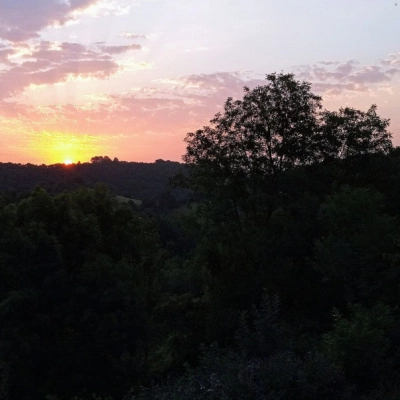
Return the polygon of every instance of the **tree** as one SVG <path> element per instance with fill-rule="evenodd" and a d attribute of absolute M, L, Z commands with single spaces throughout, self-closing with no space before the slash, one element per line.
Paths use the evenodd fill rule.
<path fill-rule="evenodd" d="M 387 154 L 392 148 L 391 135 L 387 130 L 390 120 L 380 118 L 376 112 L 376 105 L 372 105 L 367 113 L 353 108 L 342 108 L 337 112 L 321 111 L 321 98 L 311 92 L 311 84 L 304 81 L 297 81 L 292 74 L 273 74 L 266 75 L 267 84 L 251 89 L 244 87 L 244 95 L 242 100 L 227 99 L 223 113 L 217 113 L 208 126 L 193 132 L 188 133 L 185 139 L 187 150 L 183 158 L 186 163 L 198 167 L 206 167 L 208 174 L 221 177 L 225 180 L 237 176 L 249 178 L 254 176 L 275 177 L 280 173 L 296 166 L 307 165 L 330 159 L 341 159 L 351 156 L 375 153 Z"/>
<path fill-rule="evenodd" d="M 386 154 L 392 149 L 391 134 L 386 130 L 389 125 L 389 120 L 380 118 L 376 112 L 376 105 L 372 105 L 366 113 L 352 108 L 340 108 L 338 112 L 324 111 L 321 116 L 321 135 L 320 146 L 322 159 L 331 158 L 338 158 L 342 159 L 351 156 L 360 155 L 370 153 L 382 153 Z"/>
<path fill-rule="evenodd" d="M 328 197 L 320 207 L 319 216 L 322 229 L 320 238 L 315 241 L 315 250 L 314 255 L 315 267 L 321 274 L 321 280 L 324 284 L 326 297 L 335 305 L 353 302 L 362 302 L 366 304 L 383 299 L 387 302 L 395 302 L 399 274 L 389 260 L 385 260 L 382 254 L 390 254 L 395 248 L 394 240 L 396 231 L 396 222 L 395 218 L 384 213 L 383 208 L 384 202 L 382 194 L 370 189 L 360 188 L 353 188 L 345 186 Z"/>
<path fill-rule="evenodd" d="M 219 113 L 210 121 L 212 125 L 188 134 L 185 139 L 187 146 L 187 152 L 182 159 L 190 165 L 206 163 L 228 174 L 250 175 L 257 174 L 275 175 L 281 171 L 296 165 L 308 164 L 314 160 L 314 137 L 318 124 L 318 111 L 321 107 L 321 98 L 310 92 L 310 83 L 297 81 L 292 74 L 267 74 L 268 84 L 251 90 L 245 86 L 243 100 L 234 101 L 231 97 L 226 101 L 223 114 Z"/>
<path fill-rule="evenodd" d="M 110 163 L 113 161 L 107 156 L 95 156 L 91 158 L 90 162 L 93 163 Z M 114 161 L 115 163 L 115 158 Z M 118 159 L 117 160 L 118 162 Z"/>
<path fill-rule="evenodd" d="M 86 393 L 96 393 L 100 396 L 110 395 L 121 399 L 125 391 L 136 384 L 145 358 L 149 339 L 148 314 L 157 297 L 156 288 L 159 261 L 161 257 L 157 229 L 149 217 L 135 213 L 128 205 L 117 201 L 102 184 L 90 189 L 82 189 L 52 196 L 40 187 L 24 198 L 0 208 L 0 398 L 11 400 L 45 399 L 47 393 L 65 399 Z"/>
<path fill-rule="evenodd" d="M 398 382 L 399 376 L 398 368 L 396 368 L 398 355 L 398 337 L 392 334 L 398 323 L 398 317 L 395 310 L 379 302 L 372 307 L 366 308 L 358 304 L 350 305 L 346 317 L 334 309 L 334 324 L 332 329 L 322 336 L 322 352 L 331 362 L 342 370 L 358 392 L 364 393 L 372 388 L 382 391 L 379 396 L 369 398 L 391 398 L 382 394 L 386 385 L 390 387 L 390 382 Z"/>

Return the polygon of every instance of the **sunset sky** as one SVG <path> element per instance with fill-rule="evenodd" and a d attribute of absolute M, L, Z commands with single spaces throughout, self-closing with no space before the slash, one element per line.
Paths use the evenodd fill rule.
<path fill-rule="evenodd" d="M 265 82 L 265 75 L 274 72 L 294 73 L 298 79 L 311 81 L 313 92 L 322 96 L 324 108 L 335 110 L 343 106 L 351 106 L 366 111 L 371 104 L 377 104 L 379 116 L 391 119 L 390 129 L 395 145 L 400 145 L 400 2 L 386 0 L 106 0 L 0 0 L 0 162 L 47 164 L 61 163 L 67 160 L 86 162 L 93 156 L 104 155 L 122 160 L 152 162 L 157 159 L 180 161 L 185 149 L 183 141 L 186 133 L 201 128 L 219 111 L 227 97 L 241 98 L 244 85 L 252 87 Z"/>

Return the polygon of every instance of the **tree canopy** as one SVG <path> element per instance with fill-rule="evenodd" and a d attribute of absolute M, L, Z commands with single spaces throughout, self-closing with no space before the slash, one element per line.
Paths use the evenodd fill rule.
<path fill-rule="evenodd" d="M 392 148 L 391 135 L 387 130 L 389 124 L 389 120 L 380 118 L 376 112 L 377 106 L 373 105 L 365 112 L 348 107 L 341 108 L 336 112 L 324 111 L 321 116 L 320 137 L 321 142 L 320 147 L 321 156 L 325 159 L 326 157 L 335 158 L 344 158 L 361 154 L 376 153 L 382 153 L 387 154 Z"/>
<path fill-rule="evenodd" d="M 185 162 L 191 165 L 207 165 L 225 174 L 254 175 L 260 174 L 270 176 L 299 165 L 307 165 L 321 161 L 329 157 L 342 158 L 353 155 L 380 152 L 387 153 L 391 148 L 391 134 L 386 130 L 390 122 L 377 116 L 375 104 L 366 113 L 347 107 L 336 112 L 322 111 L 321 97 L 311 92 L 311 83 L 296 80 L 293 74 L 274 73 L 266 76 L 267 84 L 253 89 L 244 88 L 244 95 L 242 100 L 227 99 L 222 113 L 217 113 L 208 126 L 186 135 L 187 150 L 183 158 Z"/>

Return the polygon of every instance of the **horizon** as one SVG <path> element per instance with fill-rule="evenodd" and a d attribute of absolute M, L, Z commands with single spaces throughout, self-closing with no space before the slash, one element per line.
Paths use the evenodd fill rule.
<path fill-rule="evenodd" d="M 39 167 L 43 167 L 62 166 L 67 168 L 72 167 L 79 165 L 86 164 L 97 164 L 90 159 L 83 161 L 79 160 L 75 161 L 65 160 L 69 162 L 60 162 L 48 164 L 42 163 L 37 164 L 29 162 L 23 163 L 19 162 L 1 161 L 0 159 L 0 164 L 11 164 L 23 166 L 27 166 L 30 165 Z M 110 157 L 110 163 L 124 163 L 147 164 L 154 164 L 162 162 L 169 163 L 173 163 L 186 164 L 182 161 L 178 161 L 166 159 L 157 159 L 153 161 L 145 161 L 125 160 L 121 160 L 116 157 Z M 99 157 L 99 156 L 94 156 L 90 158 Z M 109 157 L 107 156 L 100 156 L 101 157 Z"/>
<path fill-rule="evenodd" d="M 181 0 L 81 0 L 61 2 L 57 0 L 15 0 L 0 3 L 0 162 L 6 163 L 44 165 L 85 162 L 96 154 L 111 154 L 122 161 L 152 163 L 159 159 L 181 162 L 185 149 L 185 135 L 206 125 L 222 107 L 228 97 L 241 98 L 244 86 L 253 87 L 264 84 L 266 75 L 274 72 L 293 73 L 296 79 L 310 82 L 314 93 L 322 96 L 322 107 L 332 111 L 347 106 L 365 111 L 375 103 L 379 117 L 392 120 L 388 130 L 393 134 L 393 145 L 400 146 L 400 14 L 400 9 L 394 1 L 355 0 L 350 3 L 344 0 L 324 4 L 317 0 L 296 1 L 222 0 L 216 2 L 205 0 L 200 4 Z"/>

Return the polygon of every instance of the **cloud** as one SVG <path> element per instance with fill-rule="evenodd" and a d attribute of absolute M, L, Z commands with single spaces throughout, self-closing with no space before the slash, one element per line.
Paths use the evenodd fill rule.
<path fill-rule="evenodd" d="M 363 66 L 354 60 L 349 60 L 343 63 L 336 61 L 324 61 L 314 64 L 297 67 L 297 76 L 313 83 L 313 88 L 321 93 L 329 95 L 338 95 L 344 92 L 367 92 L 378 86 L 384 88 L 392 81 L 395 76 L 400 75 L 400 53 L 398 54 L 392 54 L 387 58 L 379 61 L 374 65 Z"/>
<path fill-rule="evenodd" d="M 10 61 L 10 56 L 18 50 L 13 50 L 7 47 L 0 47 L 0 60 L 7 66 L 0 71 L 0 99 L 8 98 L 20 94 L 23 90 L 31 85 L 50 85 L 78 78 L 92 78 L 103 79 L 112 76 L 120 70 L 124 69 L 124 65 L 112 59 L 111 55 L 124 53 L 133 50 L 138 50 L 141 46 L 133 44 L 125 46 L 106 46 L 102 44 L 87 45 L 66 42 L 60 43 L 42 41 L 24 48 L 24 52 L 17 59 Z"/>
<path fill-rule="evenodd" d="M 197 129 L 208 123 L 216 113 L 222 109 L 223 104 L 229 96 L 242 97 L 244 86 L 255 86 L 265 81 L 256 79 L 249 79 L 245 74 L 222 72 L 217 74 L 189 75 L 180 78 L 157 81 L 153 87 L 138 88 L 121 94 L 98 93 L 97 95 L 89 95 L 80 101 L 80 105 L 65 104 L 61 105 L 50 105 L 37 107 L 3 101 L 0 105 L 0 115 L 7 116 L 7 120 L 12 120 L 26 126 L 26 129 L 37 130 L 43 129 L 59 131 L 74 132 L 112 136 L 123 134 L 128 136 L 133 135 L 142 136 L 149 132 L 158 132 L 162 135 L 177 136 L 183 140 L 184 135 L 191 130 Z M 38 82 L 42 79 L 59 79 L 59 75 L 63 76 L 73 69 L 67 64 L 62 64 L 64 69 L 60 69 L 53 72 L 54 77 L 44 76 L 37 76 Z"/>
<path fill-rule="evenodd" d="M 89 15 L 93 17 L 103 17 L 112 15 L 115 16 L 119 16 L 128 14 L 131 8 L 139 5 L 138 1 L 132 0 L 97 0 L 89 7 L 79 12 Z"/>
<path fill-rule="evenodd" d="M 135 40 L 140 39 L 147 39 L 148 37 L 147 35 L 141 34 L 132 33 L 124 31 L 119 36 L 127 39 L 131 39 Z"/>
<path fill-rule="evenodd" d="M 33 38 L 38 37 L 41 30 L 52 25 L 62 25 L 75 18 L 76 13 L 96 4 L 100 0 L 5 0 L 0 2 L 0 38 L 13 42 L 21 42 Z"/>
<path fill-rule="evenodd" d="M 393 53 L 389 54 L 387 58 L 380 61 L 382 65 L 389 66 L 396 66 L 394 67 L 400 66 L 400 52 L 398 53 Z"/>
<path fill-rule="evenodd" d="M 12 140 L 15 154 L 8 148 L 7 158 L 11 155 L 21 160 L 21 154 L 29 153 L 28 162 L 49 162 L 50 156 L 39 154 L 39 149 L 49 147 L 47 138 L 55 137 L 54 146 L 59 142 L 68 143 L 80 137 L 91 137 L 96 146 L 104 145 L 109 153 L 115 149 L 112 155 L 125 160 L 134 159 L 138 161 L 153 161 L 158 158 L 180 160 L 185 148 L 183 140 L 187 133 L 208 124 L 215 114 L 222 109 L 224 103 L 229 96 L 240 98 L 243 94 L 243 86 L 253 87 L 266 81 L 253 79 L 240 72 L 220 72 L 214 74 L 188 75 L 180 77 L 155 81 L 149 86 L 135 88 L 120 94 L 101 93 L 86 95 L 79 99 L 79 104 L 51 104 L 44 106 L 32 106 L 4 100 L 0 102 L 0 123 L 2 127 L 2 137 L 6 144 L 9 138 L 20 138 Z M 63 68 L 71 69 L 68 63 L 64 63 L 62 57 L 59 68 L 54 74 L 64 76 L 66 72 Z M 46 66 L 46 44 L 41 44 L 41 60 Z M 95 155 L 88 150 L 78 158 L 84 161 Z M 38 152 L 31 152 L 31 140 L 37 144 Z M 85 54 L 89 49 L 78 47 L 78 54 Z M 33 68 L 41 79 L 39 68 Z M 37 154 L 37 160 L 32 158 L 32 154 Z M 45 75 L 47 81 L 51 78 Z"/>
<path fill-rule="evenodd" d="M 246 75 L 244 72 L 218 72 L 210 74 L 198 74 L 188 75 L 173 79 L 160 79 L 156 81 L 168 90 L 172 94 L 177 96 L 188 97 L 192 99 L 202 100 L 207 103 L 222 105 L 228 97 L 243 97 L 243 86 L 256 87 L 254 86 L 265 84 L 265 81 L 261 79 L 256 79 Z"/>
<path fill-rule="evenodd" d="M 128 45 L 108 46 L 101 46 L 101 50 L 106 53 L 109 54 L 119 54 L 127 52 L 133 50 L 139 50 L 143 47 L 142 46 L 138 44 L 130 44 L 132 45 Z"/>
<path fill-rule="evenodd" d="M 34 120 L 37 127 L 44 126 L 48 128 L 73 130 L 88 134 L 95 131 L 99 134 L 116 134 L 122 132 L 126 134 L 140 134 L 151 131 L 179 135 L 183 138 L 185 133 L 209 123 L 215 114 L 222 109 L 224 103 L 228 97 L 242 98 L 244 86 L 254 87 L 266 82 L 262 79 L 251 79 L 243 72 L 220 72 L 212 74 L 188 75 L 182 77 L 154 81 L 154 85 L 133 89 L 120 94 L 99 93 L 85 96 L 79 100 L 80 105 L 51 105 L 37 107 L 3 101 L 0 105 L 0 115 L 6 115 L 8 119 L 18 120 L 23 124 L 30 125 Z M 41 72 L 39 68 L 23 65 L 19 68 L 32 69 L 28 82 L 41 84 L 67 79 L 68 74 L 104 74 L 115 71 L 113 64 L 99 68 L 99 60 L 95 64 L 69 61 L 61 63 L 52 69 Z M 17 76 L 17 68 L 12 71 Z M 27 82 L 23 82 L 21 86 L 26 86 Z M 25 74 L 21 74 L 21 79 Z"/>
<path fill-rule="evenodd" d="M 352 75 L 350 75 L 350 79 L 357 83 L 365 84 L 374 83 L 379 83 L 387 81 L 390 81 L 390 77 L 387 75 L 387 71 L 382 69 L 382 66 L 367 66 L 358 71 L 357 71 Z M 400 69 L 397 71 L 400 72 Z"/>
<path fill-rule="evenodd" d="M 144 61 L 138 62 L 134 59 L 128 58 L 117 62 L 121 70 L 125 72 L 130 71 L 151 70 L 153 67 L 153 63 L 151 62 L 146 62 Z"/>
<path fill-rule="evenodd" d="M 9 57 L 16 52 L 15 51 L 15 50 L 5 45 L 0 44 L 0 64 L 3 64 L 8 65 L 9 63 Z"/>

